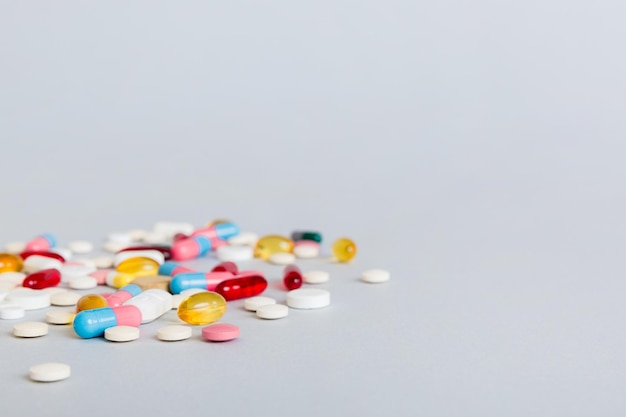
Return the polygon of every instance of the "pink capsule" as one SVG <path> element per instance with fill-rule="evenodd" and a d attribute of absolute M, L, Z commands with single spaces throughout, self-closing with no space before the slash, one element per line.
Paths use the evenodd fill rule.
<path fill-rule="evenodd" d="M 46 233 L 39 236 L 28 242 L 25 247 L 25 251 L 48 251 L 56 246 L 56 240 L 54 236 L 48 233 Z"/>
<path fill-rule="evenodd" d="M 38 271 L 29 275 L 24 278 L 22 285 L 24 287 L 35 289 L 42 289 L 56 286 L 60 283 L 61 279 L 61 274 L 59 270 L 51 268 L 53 269 L 46 269 Z"/>
<path fill-rule="evenodd" d="M 283 282 L 288 291 L 294 290 L 299 288 L 302 286 L 303 280 L 301 272 L 299 268 L 296 265 L 292 264 L 285 267 L 283 277 Z"/>
<path fill-rule="evenodd" d="M 89 274 L 89 276 L 96 278 L 98 286 L 99 285 L 105 285 L 106 283 L 106 278 L 108 274 L 112 271 L 115 271 L 112 269 L 99 269 Z"/>
<path fill-rule="evenodd" d="M 143 290 L 137 285 L 131 283 L 121 288 L 117 291 L 113 293 L 105 294 L 100 294 L 105 298 L 107 302 L 109 307 L 117 307 L 122 305 L 133 297 L 139 295 Z"/>
<path fill-rule="evenodd" d="M 172 253 L 172 258 L 175 260 L 184 260 L 195 259 L 208 253 L 211 247 L 211 242 L 207 237 L 201 236 L 197 236 L 181 240 L 174 243 L 171 249 Z"/>

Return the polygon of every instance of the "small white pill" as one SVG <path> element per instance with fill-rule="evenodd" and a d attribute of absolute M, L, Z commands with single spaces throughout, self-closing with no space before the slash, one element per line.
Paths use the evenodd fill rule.
<path fill-rule="evenodd" d="M 14 325 L 13 328 L 13 335 L 17 337 L 28 338 L 40 337 L 48 334 L 48 324 L 41 322 L 22 322 Z"/>
<path fill-rule="evenodd" d="M 8 303 L 0 303 L 0 319 L 9 320 L 19 319 L 25 317 L 25 310 L 20 306 L 16 304 L 6 302 Z"/>
<path fill-rule="evenodd" d="M 9 290 L 3 290 L 1 287 L 0 289 L 0 302 L 1 302 L 5 299 L 9 292 Z"/>
<path fill-rule="evenodd" d="M 325 271 L 316 270 L 312 270 L 304 273 L 303 278 L 304 283 L 311 284 L 318 284 L 325 283 L 329 281 L 329 273 Z"/>
<path fill-rule="evenodd" d="M 162 252 L 155 250 L 134 250 L 132 251 L 126 251 L 118 253 L 114 256 L 114 265 L 116 266 L 128 259 L 140 257 L 148 258 L 153 260 L 160 265 L 164 263 L 164 256 Z"/>
<path fill-rule="evenodd" d="M 104 335 L 105 339 L 114 342 L 127 342 L 135 340 L 139 338 L 140 334 L 140 329 L 136 327 L 128 326 L 115 326 L 106 329 Z"/>
<path fill-rule="evenodd" d="M 25 242 L 21 242 L 15 241 L 17 242 L 10 242 L 6 244 L 5 243 L 4 250 L 6 253 L 15 254 L 19 254 L 25 250 L 26 244 Z"/>
<path fill-rule="evenodd" d="M 147 233 L 148 232 L 142 229 L 132 229 L 127 232 L 131 237 L 133 241 L 135 241 L 139 242 L 143 241 Z"/>
<path fill-rule="evenodd" d="M 238 245 L 255 246 L 259 238 L 259 237 L 256 233 L 248 232 L 243 232 L 238 235 L 230 238 L 228 240 L 229 245 Z"/>
<path fill-rule="evenodd" d="M 66 292 L 56 293 L 51 295 L 50 300 L 51 304 L 57 306 L 71 306 L 76 305 L 78 300 L 83 296 L 78 293 L 70 291 L 64 291 Z"/>
<path fill-rule="evenodd" d="M 271 263 L 279 265 L 286 265 L 294 263 L 296 259 L 294 255 L 290 253 L 278 252 L 280 253 L 275 253 L 270 256 L 268 260 Z"/>
<path fill-rule="evenodd" d="M 258 296 L 254 297 L 248 298 L 244 300 L 244 308 L 249 311 L 257 311 L 258 308 L 265 305 L 276 304 L 276 300 L 272 298 L 263 296 Z"/>
<path fill-rule="evenodd" d="M 112 256 L 103 256 L 101 257 L 95 258 L 93 261 L 96 267 L 100 269 L 105 269 L 113 267 L 114 259 Z"/>
<path fill-rule="evenodd" d="M 68 248 L 61 247 L 57 247 L 50 250 L 52 251 L 50 252 L 58 254 L 63 257 L 65 261 L 69 261 L 72 257 L 73 256 L 73 252 Z"/>
<path fill-rule="evenodd" d="M 217 249 L 216 254 L 218 259 L 222 261 L 226 261 L 237 262 L 251 260 L 253 257 L 253 248 L 250 246 L 222 246 Z"/>
<path fill-rule="evenodd" d="M 386 282 L 390 280 L 390 274 L 388 271 L 380 269 L 374 269 L 363 272 L 362 277 L 362 281 L 369 283 L 381 283 Z"/>
<path fill-rule="evenodd" d="M 84 254 L 89 253 L 93 251 L 93 245 L 91 242 L 83 240 L 77 240 L 69 243 L 69 247 L 74 253 L 79 254 Z"/>
<path fill-rule="evenodd" d="M 25 277 L 26 277 L 26 274 L 19 272 L 3 272 L 5 273 L 0 273 L 0 283 L 14 284 L 13 285 L 13 287 L 17 286 L 21 286 Z"/>
<path fill-rule="evenodd" d="M 294 255 L 298 258 L 307 259 L 315 258 L 319 256 L 319 246 L 315 245 L 296 245 L 293 251 Z"/>
<path fill-rule="evenodd" d="M 103 248 L 106 251 L 111 253 L 115 253 L 130 246 L 130 244 L 128 243 L 118 242 L 112 241 L 108 241 L 104 243 Z"/>
<path fill-rule="evenodd" d="M 182 325 L 172 325 L 159 328 L 157 332 L 157 338 L 163 341 L 179 341 L 183 340 L 188 339 L 192 336 L 192 330 L 190 327 Z"/>
<path fill-rule="evenodd" d="M 278 304 L 268 304 L 259 307 L 256 311 L 257 317 L 264 319 L 278 319 L 286 317 L 288 314 L 288 308 L 286 305 Z"/>
<path fill-rule="evenodd" d="M 71 373 L 71 369 L 69 365 L 61 363 L 46 363 L 37 365 L 30 368 L 29 372 L 29 376 L 31 380 L 39 382 L 53 382 L 63 380 L 68 378 Z"/>
<path fill-rule="evenodd" d="M 64 263 L 60 269 L 62 282 L 68 282 L 75 278 L 83 277 L 92 273 L 96 271 L 96 267 L 83 264 L 79 262 Z"/>
<path fill-rule="evenodd" d="M 74 313 L 69 310 L 55 309 L 47 312 L 46 315 L 46 322 L 51 324 L 60 325 L 70 324 L 74 317 Z"/>
<path fill-rule="evenodd" d="M 156 223 L 153 227 L 153 231 L 165 236 L 165 240 L 170 239 L 175 235 L 179 233 L 183 234 L 188 235 L 192 234 L 195 228 L 192 224 L 184 222 L 168 222 L 162 221 Z"/>
<path fill-rule="evenodd" d="M 178 309 L 179 306 L 187 297 L 189 297 L 179 293 L 172 296 L 172 309 Z"/>
<path fill-rule="evenodd" d="M 21 284 L 17 284 L 9 282 L 0 281 L 0 290 L 5 291 L 9 291 L 17 287 Z"/>
<path fill-rule="evenodd" d="M 35 272 L 45 269 L 50 269 L 52 268 L 61 270 L 62 262 L 57 259 L 39 255 L 32 255 L 25 260 L 23 264 L 23 268 L 24 272 L 29 274 Z"/>
<path fill-rule="evenodd" d="M 71 289 L 83 290 L 96 288 L 98 285 L 97 279 L 93 277 L 89 276 L 82 276 L 84 277 L 79 277 L 71 279 L 68 284 Z"/>
<path fill-rule="evenodd" d="M 26 310 L 34 310 L 49 307 L 51 303 L 51 297 L 50 293 L 40 290 L 35 290 L 28 288 L 16 288 L 9 293 L 6 298 L 7 300 L 19 305 Z"/>
<path fill-rule="evenodd" d="M 168 243 L 171 238 L 162 233 L 158 232 L 148 232 L 144 237 L 143 241 L 148 244 L 164 244 Z"/>
<path fill-rule="evenodd" d="M 298 290 L 289 291 L 287 295 L 287 305 L 292 308 L 299 309 L 316 309 L 325 307 L 330 304 L 330 294 L 328 291 L 320 289 L 296 289 Z"/>
<path fill-rule="evenodd" d="M 109 242 L 113 242 L 125 244 L 130 244 L 134 241 L 133 240 L 130 234 L 126 232 L 113 232 L 108 235 L 108 240 Z"/>

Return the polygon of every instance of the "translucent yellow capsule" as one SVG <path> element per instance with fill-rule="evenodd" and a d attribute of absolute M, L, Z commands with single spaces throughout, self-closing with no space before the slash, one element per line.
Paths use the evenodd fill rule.
<path fill-rule="evenodd" d="M 4 253 L 0 253 L 0 273 L 5 272 L 18 272 L 22 270 L 23 264 L 22 259 L 18 256 L 12 254 Z"/>
<path fill-rule="evenodd" d="M 338 262 L 347 262 L 353 259 L 357 252 L 357 247 L 355 243 L 351 239 L 345 238 L 340 238 L 333 243 L 332 251 L 334 256 Z"/>
<path fill-rule="evenodd" d="M 134 258 L 130 258 L 120 263 L 116 268 L 117 272 L 135 275 L 135 277 L 140 277 L 147 276 L 158 275 L 159 263 L 150 258 L 140 257 L 136 257 Z"/>
<path fill-rule="evenodd" d="M 108 307 L 108 303 L 106 299 L 102 296 L 98 294 L 89 294 L 81 297 L 77 302 L 76 309 L 76 313 L 87 310 L 91 310 L 99 308 Z"/>
<path fill-rule="evenodd" d="M 277 235 L 268 235 L 258 239 L 253 256 L 266 260 L 273 254 L 278 253 L 291 253 L 293 250 L 294 244 L 291 239 Z"/>
<path fill-rule="evenodd" d="M 206 291 L 194 294 L 182 301 L 178 308 L 178 314 L 179 318 L 187 323 L 194 325 L 204 325 L 212 323 L 220 319 L 226 311 L 226 301 L 220 294 L 213 292 Z"/>

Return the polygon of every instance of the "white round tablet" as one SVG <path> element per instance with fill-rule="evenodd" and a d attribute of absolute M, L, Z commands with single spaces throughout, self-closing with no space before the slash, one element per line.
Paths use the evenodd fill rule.
<path fill-rule="evenodd" d="M 97 279 L 93 277 L 89 276 L 80 277 L 74 278 L 69 281 L 69 287 L 73 289 L 81 290 L 90 289 L 96 288 L 98 286 Z"/>
<path fill-rule="evenodd" d="M 140 330 L 138 327 L 126 326 L 115 326 L 106 329 L 104 335 L 105 339 L 115 342 L 126 342 L 135 340 L 139 338 L 140 334 Z"/>
<path fill-rule="evenodd" d="M 96 267 L 102 269 L 104 269 L 112 267 L 114 263 L 114 258 L 110 256 L 104 256 L 96 258 L 93 261 Z"/>
<path fill-rule="evenodd" d="M 229 245 L 238 245 L 255 246 L 259 238 L 256 233 L 248 232 L 243 232 L 238 235 L 230 238 L 228 240 Z"/>
<path fill-rule="evenodd" d="M 46 322 L 52 324 L 59 325 L 63 325 L 72 323 L 75 313 L 69 310 L 55 309 L 47 312 L 46 315 Z"/>
<path fill-rule="evenodd" d="M 132 243 L 133 240 L 130 234 L 126 232 L 113 232 L 108 235 L 108 241 L 111 242 L 115 242 L 119 243 L 128 244 Z"/>
<path fill-rule="evenodd" d="M 179 341 L 183 340 L 188 339 L 192 336 L 192 331 L 191 327 L 186 326 L 182 325 L 172 325 L 159 328 L 157 332 L 157 339 L 164 341 Z"/>
<path fill-rule="evenodd" d="M 40 270 L 53 268 L 61 270 L 62 262 L 57 259 L 39 255 L 32 255 L 25 260 L 23 264 L 23 271 L 26 273 L 32 273 Z"/>
<path fill-rule="evenodd" d="M 60 269 L 62 282 L 68 282 L 75 278 L 83 277 L 92 273 L 97 270 L 95 266 L 87 265 L 79 262 L 65 263 Z"/>
<path fill-rule="evenodd" d="M 91 242 L 84 240 L 77 240 L 69 243 L 69 247 L 74 253 L 79 254 L 84 254 L 89 253 L 93 251 L 93 245 Z"/>
<path fill-rule="evenodd" d="M 48 334 L 48 324 L 41 322 L 22 322 L 14 325 L 13 330 L 13 335 L 17 337 L 27 338 L 40 337 Z"/>
<path fill-rule="evenodd" d="M 320 289 L 296 289 L 298 290 L 289 291 L 287 295 L 287 305 L 292 308 L 299 309 L 314 309 L 326 307 L 330 304 L 330 294 L 328 291 Z"/>
<path fill-rule="evenodd" d="M 63 380 L 68 378 L 71 373 L 71 369 L 69 365 L 61 363 L 46 363 L 37 365 L 30 368 L 29 372 L 29 376 L 31 380 L 39 382 L 53 382 Z"/>
<path fill-rule="evenodd" d="M 164 244 L 168 243 L 169 239 L 165 234 L 158 232 L 148 232 L 144 237 L 143 241 L 148 244 Z"/>
<path fill-rule="evenodd" d="M 51 295 L 63 292 L 67 292 L 68 291 L 66 288 L 56 287 L 49 287 L 41 290 L 42 291 L 49 293 Z"/>
<path fill-rule="evenodd" d="M 216 254 L 218 259 L 222 261 L 227 261 L 236 262 L 249 260 L 253 258 L 253 248 L 250 246 L 229 246 L 228 245 L 217 248 Z"/>
<path fill-rule="evenodd" d="M 279 253 L 275 253 L 270 256 L 268 260 L 271 263 L 279 265 L 286 265 L 294 263 L 296 259 L 294 255 L 290 253 L 280 252 Z"/>
<path fill-rule="evenodd" d="M 6 244 L 5 243 L 4 250 L 6 253 L 15 254 L 19 254 L 25 250 L 26 244 L 25 242 L 21 242 L 18 241 L 14 242 L 10 242 Z"/>
<path fill-rule="evenodd" d="M 390 280 L 390 274 L 388 271 L 381 269 L 371 269 L 363 272 L 362 277 L 362 281 L 369 283 L 381 283 L 386 282 Z"/>
<path fill-rule="evenodd" d="M 265 305 L 276 304 L 276 300 L 272 298 L 263 296 L 256 296 L 245 299 L 244 303 L 244 307 L 246 310 L 255 312 L 260 307 Z"/>
<path fill-rule="evenodd" d="M 50 300 L 51 304 L 57 306 L 71 306 L 76 305 L 78 301 L 82 296 L 81 294 L 70 291 L 64 291 L 66 292 L 56 293 L 51 295 Z"/>
<path fill-rule="evenodd" d="M 137 241 L 138 242 L 143 241 L 147 233 L 148 232 L 142 229 L 132 229 L 127 232 L 131 237 L 133 241 Z"/>
<path fill-rule="evenodd" d="M 264 319 L 278 319 L 286 317 L 288 314 L 288 308 L 286 305 L 278 304 L 267 304 L 259 307 L 256 312 L 257 317 Z"/>
<path fill-rule="evenodd" d="M 19 305 L 26 310 L 34 310 L 49 307 L 51 303 L 51 297 L 50 293 L 40 290 L 35 290 L 27 288 L 16 288 L 9 293 L 6 298 L 7 300 Z"/>
<path fill-rule="evenodd" d="M 19 319 L 25 317 L 25 310 L 20 306 L 16 304 L 10 303 L 0 303 L 0 319 L 11 320 L 15 319 Z"/>
<path fill-rule="evenodd" d="M 13 284 L 14 288 L 16 286 L 21 286 L 26 276 L 26 274 L 19 272 L 3 272 L 5 273 L 0 273 L 0 283 L 1 283 Z"/>
<path fill-rule="evenodd" d="M 319 246 L 309 245 L 296 245 L 293 251 L 294 255 L 298 258 L 308 259 L 315 258 L 319 256 Z"/>
<path fill-rule="evenodd" d="M 325 283 L 329 281 L 329 272 L 317 270 L 307 271 L 307 272 L 303 273 L 303 279 L 304 283 L 311 284 L 318 284 Z"/>
<path fill-rule="evenodd" d="M 108 241 L 104 243 L 103 248 L 106 252 L 115 253 L 123 249 L 127 248 L 131 244 L 127 243 L 111 241 Z"/>

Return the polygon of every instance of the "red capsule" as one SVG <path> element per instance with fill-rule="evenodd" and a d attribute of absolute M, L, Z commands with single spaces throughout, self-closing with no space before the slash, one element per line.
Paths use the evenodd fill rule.
<path fill-rule="evenodd" d="M 31 256 L 35 255 L 47 257 L 51 258 L 56 259 L 64 263 L 65 262 L 65 258 L 59 254 L 54 252 L 44 251 L 25 251 L 21 253 L 20 252 L 20 257 L 24 260 Z"/>
<path fill-rule="evenodd" d="M 125 248 L 117 252 L 118 253 L 131 251 L 150 250 L 155 250 L 160 252 L 164 255 L 164 260 L 168 260 L 172 258 L 172 254 L 170 246 L 154 245 L 146 245 L 144 246 L 134 246 Z"/>
<path fill-rule="evenodd" d="M 236 264 L 232 262 L 228 261 L 219 264 L 215 266 L 212 270 L 212 272 L 229 272 L 233 274 L 233 275 L 237 275 L 238 273 L 238 268 Z"/>
<path fill-rule="evenodd" d="M 59 270 L 51 268 L 35 272 L 25 277 L 22 283 L 23 287 L 27 287 L 33 289 L 42 289 L 56 286 L 60 283 L 61 279 L 61 274 Z"/>
<path fill-rule="evenodd" d="M 263 275 L 263 273 L 258 271 L 245 271 L 230 279 L 223 281 L 217 285 L 214 291 L 220 294 L 228 301 L 244 298 L 256 296 L 262 293 L 267 288 L 267 282 Z"/>
<path fill-rule="evenodd" d="M 299 268 L 295 265 L 292 264 L 285 267 L 283 277 L 283 282 L 287 290 L 294 290 L 299 288 L 302 286 L 303 280 L 301 272 Z"/>

